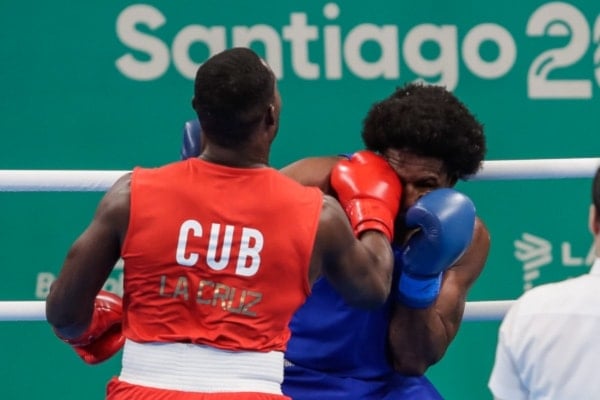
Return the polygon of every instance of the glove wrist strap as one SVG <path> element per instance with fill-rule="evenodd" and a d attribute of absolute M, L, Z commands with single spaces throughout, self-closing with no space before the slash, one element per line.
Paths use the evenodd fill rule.
<path fill-rule="evenodd" d="M 420 309 L 426 308 L 432 305 L 438 297 L 441 285 L 442 275 L 441 271 L 438 275 L 430 277 L 417 277 L 405 273 L 401 275 L 399 284 L 398 297 L 399 302 L 411 308 Z"/>
<path fill-rule="evenodd" d="M 393 216 L 389 209 L 380 201 L 375 199 L 356 199 L 349 202 L 346 207 L 346 212 L 349 217 L 355 236 L 359 237 L 361 233 L 367 230 L 376 230 L 382 232 L 388 239 L 391 242 L 393 235 Z"/>

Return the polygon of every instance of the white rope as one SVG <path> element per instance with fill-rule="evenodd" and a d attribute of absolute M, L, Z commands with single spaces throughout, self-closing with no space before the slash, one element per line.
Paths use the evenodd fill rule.
<path fill-rule="evenodd" d="M 67 192 L 74 191 L 106 191 L 120 177 L 129 171 L 76 170 L 75 170 L 0 170 L 0 191 L 17 192 L 44 191 L 63 191 Z"/>
<path fill-rule="evenodd" d="M 45 301 L 0 301 L 0 321 L 46 321 L 45 308 Z M 467 302 L 463 318 L 463 321 L 492 321 L 501 320 L 512 304 L 515 300 L 500 300 L 498 301 L 481 301 Z"/>
<path fill-rule="evenodd" d="M 0 170 L 0 191 L 15 192 L 44 191 L 60 191 L 64 192 L 75 191 L 106 191 L 119 177 L 130 171 L 120 170 L 5 170 Z M 512 180 L 586 178 L 592 177 L 596 169 L 600 164 L 600 158 L 565 158 L 561 159 L 500 160 L 494 161 L 484 161 L 482 169 L 469 180 Z"/>
<path fill-rule="evenodd" d="M 466 303 L 465 310 L 463 317 L 463 321 L 497 321 L 502 320 L 510 307 L 514 304 L 515 300 L 498 300 L 496 301 L 474 301 Z"/>
<path fill-rule="evenodd" d="M 485 161 L 480 171 L 469 180 L 494 180 L 537 179 L 557 179 L 580 178 L 588 178 L 593 176 L 600 163 L 600 158 L 563 158 L 561 159 L 544 159 L 510 160 Z"/>
<path fill-rule="evenodd" d="M 45 301 L 0 301 L 0 321 L 46 321 L 45 308 Z"/>

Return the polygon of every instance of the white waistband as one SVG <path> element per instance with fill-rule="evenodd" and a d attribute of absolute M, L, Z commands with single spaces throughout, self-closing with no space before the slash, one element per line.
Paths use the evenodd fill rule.
<path fill-rule="evenodd" d="M 283 353 L 274 351 L 265 353 L 259 352 L 236 352 L 221 350 L 206 346 L 181 343 L 138 343 L 126 339 L 123 355 L 120 380 L 128 383 L 155 388 L 193 392 L 256 392 L 281 394 L 281 384 L 283 380 Z"/>

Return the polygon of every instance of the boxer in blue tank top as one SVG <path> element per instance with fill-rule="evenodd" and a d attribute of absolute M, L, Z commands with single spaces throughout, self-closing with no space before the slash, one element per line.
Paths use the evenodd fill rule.
<path fill-rule="evenodd" d="M 365 119 L 362 134 L 365 147 L 384 156 L 398 174 L 403 184 L 404 193 L 394 232 L 396 263 L 392 294 L 385 305 L 379 309 L 369 311 L 348 307 L 323 277 L 314 285 L 307 301 L 296 313 L 290 324 L 292 335 L 287 348 L 283 392 L 296 400 L 315 399 L 324 400 L 347 399 L 379 400 L 402 399 L 442 399 L 441 395 L 425 376 L 427 368 L 440 360 L 457 333 L 462 317 L 467 293 L 483 269 L 489 250 L 489 234 L 484 224 L 475 214 L 474 205 L 466 196 L 452 189 L 459 180 L 464 180 L 478 171 L 486 151 L 483 127 L 463 104 L 451 93 L 441 87 L 408 83 L 372 106 Z M 313 157 L 297 161 L 282 169 L 285 174 L 306 185 L 320 187 L 324 193 L 335 195 L 329 183 L 329 173 L 340 157 Z M 195 120 L 185 126 L 181 158 L 193 157 L 200 145 L 200 131 Z"/>
<path fill-rule="evenodd" d="M 306 302 L 296 313 L 290 324 L 292 336 L 288 344 L 283 389 L 286 394 L 296 400 L 313 398 L 316 393 L 323 399 L 432 399 L 443 399 L 425 376 L 404 376 L 394 371 L 388 359 L 388 333 L 392 299 L 382 308 L 372 311 L 350 308 L 323 277 L 314 284 L 311 295 Z M 395 252 L 398 260 L 400 249 L 396 247 Z"/>

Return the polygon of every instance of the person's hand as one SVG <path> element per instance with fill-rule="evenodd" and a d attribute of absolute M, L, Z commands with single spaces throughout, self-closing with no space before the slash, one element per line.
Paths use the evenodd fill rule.
<path fill-rule="evenodd" d="M 77 338 L 73 339 L 66 339 L 57 334 L 60 339 L 71 345 L 75 352 L 88 364 L 96 364 L 108 359 L 118 352 L 124 345 L 125 339 L 122 333 L 122 301 L 120 297 L 112 293 L 105 291 L 100 291 L 95 300 L 93 316 L 89 326 L 84 333 Z"/>
<path fill-rule="evenodd" d="M 471 243 L 473 235 L 476 214 L 474 205 L 468 197 L 453 189 L 446 188 L 435 190 L 426 194 L 407 210 L 406 217 L 406 224 L 408 228 L 419 228 L 409 239 L 403 248 L 401 254 L 401 273 L 398 291 L 399 301 L 412 308 L 426 308 L 435 302 L 440 290 L 443 272 L 454 264 L 462 255 Z"/>
<path fill-rule="evenodd" d="M 348 216 L 353 229 L 357 237 L 366 230 L 376 230 L 385 234 L 390 242 L 393 236 L 394 223 L 400 204 L 402 188 L 398 175 L 384 158 L 370 151 L 361 151 L 354 154 L 349 158 L 339 161 L 333 168 L 331 174 L 331 187 L 336 191 L 338 200 Z"/>

